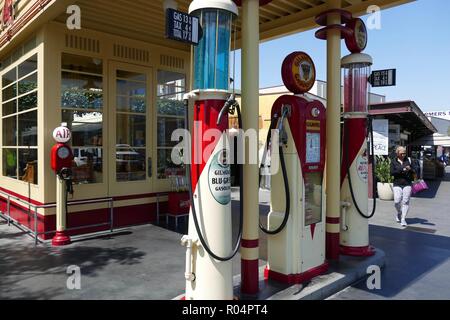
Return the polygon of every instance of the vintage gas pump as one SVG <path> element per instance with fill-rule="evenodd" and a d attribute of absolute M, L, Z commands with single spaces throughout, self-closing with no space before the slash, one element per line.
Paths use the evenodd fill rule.
<path fill-rule="evenodd" d="M 310 90 L 315 82 L 315 68 L 312 60 L 305 52 L 294 52 L 286 57 L 283 63 L 282 75 L 285 86 L 296 95 L 283 95 L 276 100 L 272 108 L 272 118 L 270 131 L 278 127 L 281 148 L 279 154 L 273 147 L 277 145 L 276 141 L 266 141 L 272 145 L 271 156 L 272 160 L 279 155 L 282 169 L 272 173 L 271 184 L 271 210 L 268 217 L 268 264 L 265 271 L 265 277 L 287 283 L 301 283 L 328 270 L 328 264 L 325 259 L 325 199 L 323 184 L 323 176 L 325 161 L 326 117 L 326 109 L 320 101 L 307 99 L 303 94 Z M 276 170 L 276 166 L 271 165 L 271 170 Z M 271 230 L 278 230 L 275 234 Z M 288 186 L 283 188 L 287 181 Z"/>
<path fill-rule="evenodd" d="M 71 138 L 71 133 L 66 123 L 62 123 L 60 127 L 56 128 L 53 132 L 53 137 L 57 143 L 52 147 L 51 154 L 51 168 L 56 172 L 56 190 L 57 194 L 56 201 L 56 224 L 57 230 L 55 235 L 52 240 L 52 246 L 63 246 L 71 243 L 71 239 L 66 232 L 67 198 L 68 193 L 73 193 L 72 184 L 72 166 L 73 154 L 71 149 L 67 144 Z"/>
<path fill-rule="evenodd" d="M 190 188 L 191 202 L 188 234 L 182 238 L 182 244 L 187 247 L 186 256 L 186 300 L 199 299 L 233 299 L 232 264 L 231 260 L 239 249 L 242 230 L 242 213 L 238 238 L 233 249 L 232 240 L 231 192 L 229 155 L 230 149 L 227 135 L 229 111 L 237 106 L 233 96 L 229 91 L 230 76 L 229 71 L 229 63 L 231 48 L 231 39 L 233 20 L 238 14 L 237 6 L 230 0 L 194 0 L 189 7 L 189 13 L 198 17 L 203 30 L 203 36 L 198 45 L 193 48 L 193 91 L 188 94 L 188 103 L 194 106 L 194 124 L 192 128 L 192 144 L 191 163 L 188 167 L 191 180 Z M 206 137 L 215 132 L 221 132 L 220 138 L 211 141 Z"/>
<path fill-rule="evenodd" d="M 373 163 L 373 151 L 369 152 L 368 140 L 372 133 L 371 122 L 368 118 L 368 104 L 369 84 L 368 80 L 371 71 L 372 59 L 369 55 L 361 53 L 367 45 L 367 32 L 364 23 L 361 19 L 354 19 L 346 25 L 353 31 L 351 36 L 346 39 L 347 47 L 352 53 L 342 59 L 342 67 L 344 71 L 344 111 L 343 115 L 344 123 L 342 143 L 341 198 L 342 209 L 341 214 L 341 225 L 340 248 L 342 254 L 356 256 L 370 256 L 374 254 L 374 250 L 369 244 L 368 219 L 374 215 L 376 207 L 375 195 L 371 214 L 368 210 L 368 168 L 369 156 L 372 156 Z"/>

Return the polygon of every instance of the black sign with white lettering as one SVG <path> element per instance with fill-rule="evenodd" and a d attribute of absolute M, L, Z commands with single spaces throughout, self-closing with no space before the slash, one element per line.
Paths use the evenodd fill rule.
<path fill-rule="evenodd" d="M 373 71 L 369 78 L 369 82 L 372 86 L 373 87 L 380 87 L 395 86 L 396 84 L 396 69 L 389 69 L 387 70 L 381 70 Z"/>
<path fill-rule="evenodd" d="M 172 9 L 167 9 L 166 14 L 166 36 L 167 38 L 183 42 L 189 43 L 193 45 L 197 45 L 202 36 L 202 32 L 199 20 L 197 17 Z"/>

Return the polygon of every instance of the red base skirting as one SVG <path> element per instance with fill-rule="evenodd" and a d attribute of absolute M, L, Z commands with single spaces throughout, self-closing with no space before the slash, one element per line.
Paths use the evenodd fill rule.
<path fill-rule="evenodd" d="M 357 247 L 344 246 L 340 246 L 340 250 L 341 254 L 349 256 L 367 257 L 372 256 L 375 254 L 375 248 L 371 246 Z"/>
<path fill-rule="evenodd" d="M 339 258 L 340 247 L 339 246 L 340 238 L 340 234 L 338 233 L 334 233 L 326 232 L 326 258 L 329 260 L 338 260 Z"/>
<path fill-rule="evenodd" d="M 71 240 L 69 236 L 67 235 L 65 231 L 57 231 L 55 236 L 53 237 L 52 241 L 52 245 L 55 246 L 63 246 L 71 244 Z"/>
<path fill-rule="evenodd" d="M 253 295 L 258 293 L 259 291 L 258 264 L 258 259 L 254 260 L 247 260 L 241 259 L 241 293 Z"/>
<path fill-rule="evenodd" d="M 124 227 L 134 225 L 152 223 L 156 221 L 156 211 L 157 213 L 156 203 L 146 204 L 114 208 L 113 223 L 114 228 Z M 106 223 L 110 222 L 110 214 L 109 209 L 99 209 L 86 211 L 70 213 L 67 216 L 67 228 L 72 228 L 90 225 Z M 34 231 L 34 214 L 33 210 L 24 208 L 11 203 L 10 210 L 11 217 L 30 229 Z M 37 216 L 37 228 L 38 232 L 46 232 L 56 230 L 56 215 L 43 216 L 39 214 Z M 109 225 L 85 228 L 69 231 L 71 230 L 66 230 L 66 234 L 70 236 L 109 230 Z M 0 210 L 5 213 L 7 210 L 6 200 L 0 197 Z M 46 240 L 52 239 L 56 233 L 41 234 L 39 238 Z M 167 212 L 167 202 L 160 202 L 160 212 L 163 213 Z"/>
<path fill-rule="evenodd" d="M 288 275 L 276 272 L 271 270 L 266 267 L 264 271 L 264 276 L 266 280 L 269 279 L 284 283 L 291 284 L 299 284 L 307 281 L 328 271 L 329 267 L 329 263 L 327 261 L 319 266 L 313 268 L 303 273 L 299 274 L 290 274 Z"/>

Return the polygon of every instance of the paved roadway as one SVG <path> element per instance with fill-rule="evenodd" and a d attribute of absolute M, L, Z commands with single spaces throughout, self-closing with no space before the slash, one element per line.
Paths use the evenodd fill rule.
<path fill-rule="evenodd" d="M 417 196 L 412 198 L 410 211 L 407 221 L 410 225 L 405 229 L 395 222 L 393 216 L 393 202 L 378 201 L 379 210 L 370 222 L 370 238 L 373 245 L 382 249 L 386 254 L 386 267 L 382 274 L 381 281 L 381 290 L 367 290 L 366 280 L 348 288 L 328 299 L 332 300 L 365 299 L 399 299 L 403 300 L 418 299 L 450 299 L 450 171 L 447 167 L 446 179 L 428 182 L 430 189 Z"/>

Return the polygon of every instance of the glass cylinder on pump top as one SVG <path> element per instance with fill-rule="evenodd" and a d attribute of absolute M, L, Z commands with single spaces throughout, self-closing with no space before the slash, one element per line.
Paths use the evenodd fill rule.
<path fill-rule="evenodd" d="M 238 13 L 237 6 L 230 0 L 217 0 L 213 1 L 199 0 L 195 0 L 190 5 L 189 10 L 191 14 L 198 17 L 202 28 L 203 35 L 197 46 L 194 46 L 193 53 L 193 71 L 194 75 L 193 84 L 193 90 L 206 91 L 229 92 L 231 41 L 233 22 Z"/>
<path fill-rule="evenodd" d="M 361 53 L 355 53 L 347 56 L 342 59 L 342 67 L 344 70 L 344 115 L 360 116 L 365 118 L 368 114 L 369 96 L 369 79 L 371 72 L 372 59 L 369 55 Z"/>

